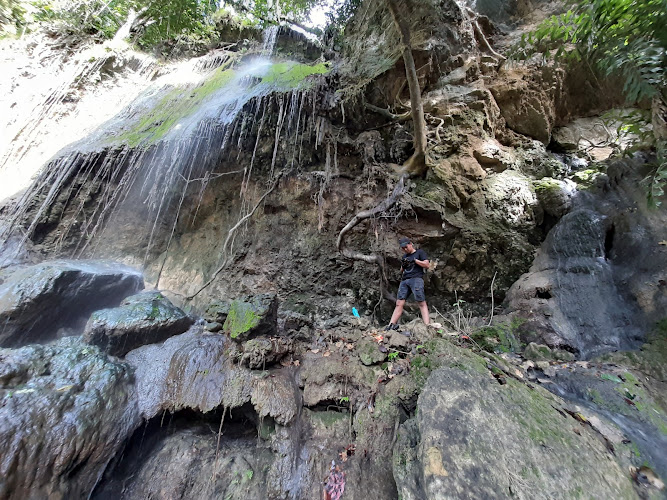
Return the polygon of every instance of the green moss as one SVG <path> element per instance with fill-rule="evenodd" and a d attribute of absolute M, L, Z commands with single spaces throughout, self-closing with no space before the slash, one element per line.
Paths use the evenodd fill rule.
<path fill-rule="evenodd" d="M 550 178 L 545 178 L 534 182 L 533 186 L 535 191 L 538 192 L 543 191 L 541 192 L 552 191 L 559 191 L 561 188 L 560 184 L 555 180 Z"/>
<path fill-rule="evenodd" d="M 327 63 L 322 63 L 314 65 L 301 64 L 290 62 L 279 63 L 273 64 L 267 73 L 262 79 L 262 83 L 267 84 L 276 89 L 285 90 L 304 89 L 309 88 L 313 85 L 313 81 L 307 78 L 313 75 L 322 75 L 329 72 L 329 68 Z"/>
<path fill-rule="evenodd" d="M 513 318 L 511 322 L 507 322 L 492 326 L 482 328 L 471 334 L 472 339 L 480 346 L 480 348 L 489 352 L 517 352 L 521 350 L 521 345 L 519 341 L 518 329 L 525 320 L 518 318 Z"/>
<path fill-rule="evenodd" d="M 600 175 L 604 173 L 603 168 L 599 166 L 592 164 L 592 168 L 575 172 L 570 178 L 577 184 L 580 189 L 589 189 L 595 184 L 596 180 Z"/>
<path fill-rule="evenodd" d="M 210 95 L 227 84 L 234 77 L 235 72 L 223 65 L 215 70 L 204 83 L 192 89 L 176 87 L 170 90 L 155 104 L 151 110 L 143 114 L 137 123 L 124 133 L 112 139 L 114 143 L 125 143 L 132 147 L 142 144 L 154 143 L 164 138 L 177 124 L 181 120 L 195 113 Z"/>
<path fill-rule="evenodd" d="M 223 326 L 224 331 L 229 334 L 231 338 L 236 338 L 240 335 L 247 332 L 258 325 L 260 322 L 261 318 L 255 311 L 250 304 L 236 300 L 231 303 L 228 315 Z"/>

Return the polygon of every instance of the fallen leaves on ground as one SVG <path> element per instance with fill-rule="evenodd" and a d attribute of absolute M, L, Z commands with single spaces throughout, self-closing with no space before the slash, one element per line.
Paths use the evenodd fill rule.
<path fill-rule="evenodd" d="M 345 473 L 332 461 L 330 472 L 326 480 L 324 488 L 324 492 L 326 500 L 340 500 L 343 494 L 345 487 Z"/>

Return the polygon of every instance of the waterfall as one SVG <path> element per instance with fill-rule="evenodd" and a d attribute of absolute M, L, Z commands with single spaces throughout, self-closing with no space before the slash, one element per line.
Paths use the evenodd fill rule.
<path fill-rule="evenodd" d="M 281 26 L 275 25 L 271 25 L 264 30 L 263 35 L 263 44 L 261 53 L 266 56 L 271 56 L 274 52 L 278 33 Z"/>
<path fill-rule="evenodd" d="M 235 54 L 216 51 L 204 57 L 189 61 L 158 79 L 120 112 L 84 139 L 64 149 L 44 167 L 35 181 L 18 202 L 10 225 L 0 237 L 5 239 L 15 232 L 23 233 L 23 241 L 48 229 L 55 219 L 59 225 L 55 251 L 65 251 L 75 257 L 96 255 L 105 249 L 108 241 L 121 237 L 133 238 L 142 250 L 144 264 L 152 256 L 169 248 L 185 199 L 191 194 L 199 204 L 210 181 L 223 176 L 239 176 L 246 188 L 251 176 L 263 127 L 275 127 L 269 173 L 298 164 L 297 149 L 309 129 L 305 123 L 315 117 L 305 109 L 305 103 L 315 106 L 315 81 L 308 76 L 325 73 L 328 69 L 322 64 L 312 66 L 290 62 L 273 62 L 265 54 L 239 61 Z M 276 25 L 266 30 L 262 54 L 272 52 L 278 31 Z"/>

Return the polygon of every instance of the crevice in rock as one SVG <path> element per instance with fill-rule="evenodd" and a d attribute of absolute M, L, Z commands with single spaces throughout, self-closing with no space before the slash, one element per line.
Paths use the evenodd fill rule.
<path fill-rule="evenodd" d="M 537 298 L 548 299 L 553 298 L 549 289 L 537 288 L 536 291 L 535 297 Z"/>
<path fill-rule="evenodd" d="M 613 223 L 607 230 L 605 235 L 604 248 L 604 254 L 606 260 L 611 260 L 612 256 L 611 254 L 613 249 L 613 244 L 615 233 L 615 226 Z"/>
<path fill-rule="evenodd" d="M 308 409 L 314 412 L 327 412 L 332 411 L 340 413 L 349 413 L 348 402 L 344 401 L 338 401 L 330 399 L 326 400 L 322 400 L 317 404 L 313 406 L 309 406 Z"/>

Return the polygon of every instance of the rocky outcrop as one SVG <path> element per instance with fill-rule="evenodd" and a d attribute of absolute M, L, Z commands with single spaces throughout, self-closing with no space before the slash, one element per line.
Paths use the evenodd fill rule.
<path fill-rule="evenodd" d="M 617 160 L 609 163 L 606 173 L 597 171 L 594 181 L 586 187 L 590 192 L 573 197 L 553 196 L 561 201 L 554 204 L 552 214 L 557 215 L 569 205 L 571 209 L 548 234 L 530 270 L 513 285 L 507 295 L 508 306 L 527 320 L 521 327 L 523 340 L 566 349 L 584 358 L 615 350 L 637 348 L 652 325 L 663 318 L 667 305 L 667 290 L 662 284 L 666 278 L 667 254 L 661 246 L 667 217 L 664 212 L 647 209 L 644 192 L 638 187 L 643 163 L 640 158 L 630 161 Z M 542 190 L 562 192 L 561 185 L 545 182 Z M 597 197 L 589 196 L 592 191 Z"/>
<path fill-rule="evenodd" d="M 70 337 L 47 346 L 32 345 L 17 349 L 0 349 L 0 497 L 9 499 L 48 498 L 59 499 L 86 498 L 92 490 L 108 463 L 140 423 L 139 413 L 134 399 L 131 372 L 126 364 L 113 361 L 95 347 L 84 344 L 78 338 Z"/>
<path fill-rule="evenodd" d="M 564 402 L 539 387 L 531 387 L 509 378 L 503 386 L 489 373 L 483 360 L 462 350 L 449 348 L 443 365 L 431 374 L 419 397 L 417 415 L 401 425 L 393 457 L 394 473 L 400 497 L 407 500 L 453 498 L 496 498 L 500 497 L 563 498 L 582 496 L 607 496 L 615 498 L 636 498 L 626 471 L 617 462 L 593 430 L 583 426 L 563 410 Z"/>
<path fill-rule="evenodd" d="M 622 300 L 613 278 L 612 268 L 605 255 L 605 239 L 607 230 L 605 217 L 591 210 L 581 209 L 564 216 L 549 234 L 528 274 L 519 279 L 508 292 L 508 300 L 514 309 L 527 313 L 530 322 L 522 326 L 524 331 L 535 330 L 548 346 L 570 349 L 584 358 L 606 351 L 615 350 L 632 346 L 640 334 L 633 320 L 638 311 Z"/>
<path fill-rule="evenodd" d="M 192 320 L 180 309 L 176 307 L 158 291 L 149 291 L 128 297 L 122 301 L 119 307 L 100 310 L 93 313 L 85 327 L 83 338 L 88 343 L 99 346 L 104 351 L 115 356 L 124 356 L 127 352 L 143 345 L 161 342 L 174 335 L 185 332 L 192 325 Z"/>
<path fill-rule="evenodd" d="M 0 321 L 3 325 L 0 331 L 0 345 L 10 347 L 57 338 L 59 329 L 64 328 L 81 329 L 92 312 L 98 309 L 116 305 L 124 298 L 143 288 L 143 279 L 140 273 L 130 268 L 118 264 L 98 261 L 52 261 L 32 266 L 6 269 L 2 271 L 0 289 Z"/>

